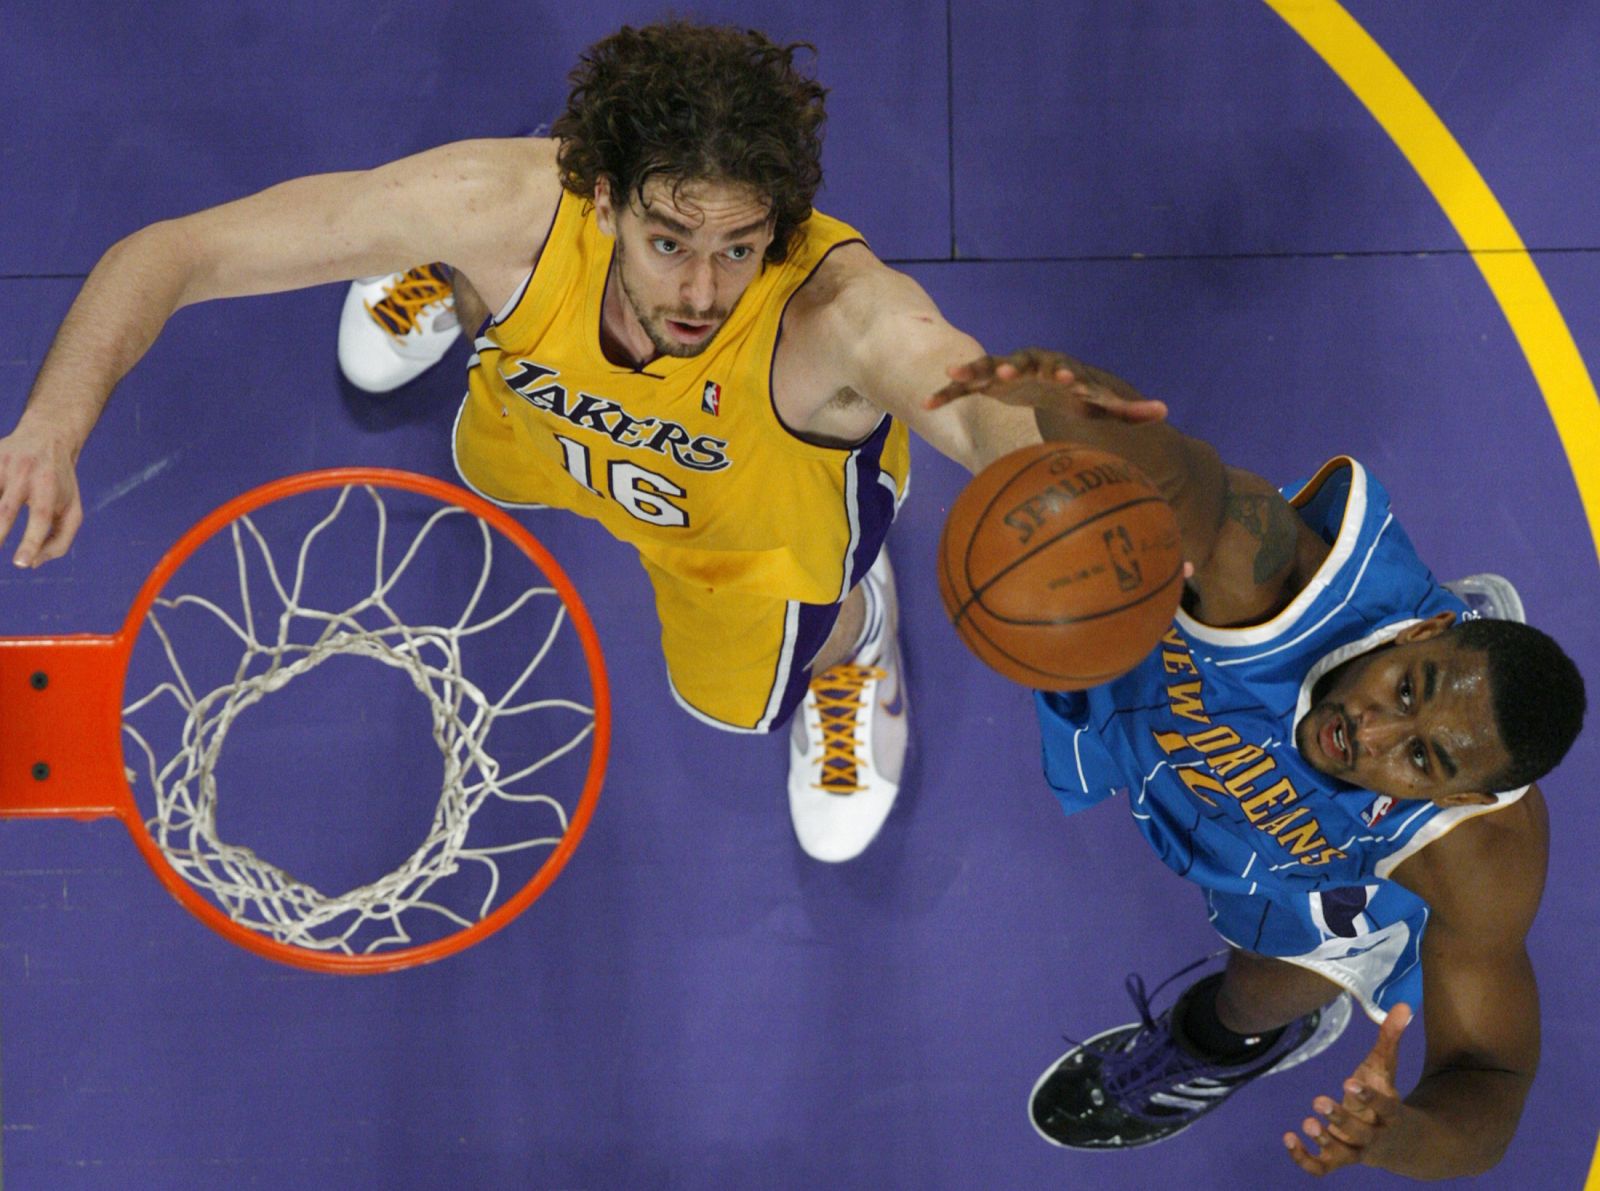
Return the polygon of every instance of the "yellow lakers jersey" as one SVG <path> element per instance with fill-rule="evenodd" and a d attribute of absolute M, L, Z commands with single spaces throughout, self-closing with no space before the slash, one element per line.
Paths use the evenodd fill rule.
<path fill-rule="evenodd" d="M 692 357 L 660 357 L 638 370 L 608 361 L 600 347 L 600 315 L 615 242 L 598 229 L 590 203 L 564 192 L 547 243 L 524 289 L 480 335 L 455 433 L 456 466 L 469 485 L 499 503 L 552 505 L 590 516 L 639 549 L 647 563 L 694 585 L 822 604 L 840 601 L 869 565 L 905 490 L 910 463 L 905 427 L 887 417 L 867 440 L 850 449 L 819 446 L 799 439 L 781 423 L 772 400 L 771 375 L 780 322 L 788 301 L 835 247 L 860 238 L 844 223 L 816 213 L 802 226 L 784 263 L 763 267 L 702 354 Z"/>

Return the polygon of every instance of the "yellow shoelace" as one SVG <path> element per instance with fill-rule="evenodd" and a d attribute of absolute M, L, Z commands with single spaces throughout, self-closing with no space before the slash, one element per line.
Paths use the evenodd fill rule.
<path fill-rule="evenodd" d="M 428 307 L 449 299 L 452 293 L 451 280 L 436 263 L 417 267 L 404 274 L 391 285 L 385 286 L 385 295 L 379 302 L 365 304 L 369 314 L 390 334 L 397 338 L 403 338 L 415 329 L 418 317 Z"/>
<path fill-rule="evenodd" d="M 856 726 L 864 689 L 868 682 L 886 678 L 886 671 L 878 667 L 839 663 L 812 679 L 811 690 L 817 700 L 823 749 L 820 782 L 812 784 L 816 788 L 835 795 L 847 795 L 863 791 L 858 775 Z"/>

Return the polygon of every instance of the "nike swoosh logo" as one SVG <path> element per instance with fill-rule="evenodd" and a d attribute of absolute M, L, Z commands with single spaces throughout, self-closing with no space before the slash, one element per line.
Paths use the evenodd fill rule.
<path fill-rule="evenodd" d="M 904 710 L 903 685 L 897 681 L 895 693 L 892 703 L 887 703 L 880 700 L 879 704 L 885 713 L 891 716 L 899 716 Z"/>

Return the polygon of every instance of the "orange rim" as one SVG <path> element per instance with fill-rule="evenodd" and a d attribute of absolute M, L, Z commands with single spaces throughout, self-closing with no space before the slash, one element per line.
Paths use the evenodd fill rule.
<path fill-rule="evenodd" d="M 125 677 L 135 641 L 146 616 L 167 581 L 198 548 L 233 521 L 275 501 L 313 491 L 357 485 L 412 491 L 466 509 L 510 539 L 548 579 L 560 596 L 579 635 L 593 692 L 594 728 L 585 785 L 562 840 L 529 881 L 517 893 L 473 925 L 435 942 L 373 954 L 352 956 L 315 951 L 282 943 L 236 923 L 172 869 L 146 827 L 127 783 L 118 813 L 152 870 L 171 894 L 201 921 L 236 944 L 268 958 L 307 969 L 346 974 L 387 972 L 437 961 L 480 942 L 518 916 L 551 885 L 577 847 L 595 810 L 605 772 L 611 729 L 609 690 L 600 644 L 584 604 L 568 576 L 542 544 L 500 508 L 457 485 L 415 473 L 386 468 L 335 468 L 296 474 L 264 484 L 218 507 L 181 537 L 154 568 L 137 595 L 115 640 L 116 675 Z"/>

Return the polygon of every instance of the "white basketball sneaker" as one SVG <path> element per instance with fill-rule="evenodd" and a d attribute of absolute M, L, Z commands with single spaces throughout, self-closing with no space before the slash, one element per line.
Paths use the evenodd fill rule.
<path fill-rule="evenodd" d="M 898 791 L 906 749 L 908 723 L 894 581 L 886 550 L 881 550 L 863 585 L 871 585 L 866 613 L 878 623 L 855 657 L 814 676 L 794 722 L 790 743 L 789 799 L 794 830 L 803 850 L 814 859 L 837 863 L 857 857 L 875 838 L 891 810 Z"/>
<path fill-rule="evenodd" d="M 347 293 L 339 325 L 338 354 L 341 370 L 352 385 L 374 394 L 391 391 L 421 375 L 443 357 L 459 334 L 450 273 L 440 264 L 428 264 L 400 273 L 356 280 Z"/>
<path fill-rule="evenodd" d="M 1523 605 L 1518 593 L 1510 581 L 1499 575 L 1483 573 L 1442 584 L 1464 601 L 1471 612 L 1482 618 L 1526 623 Z"/>

